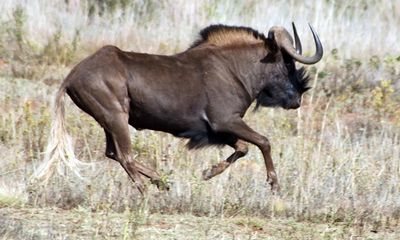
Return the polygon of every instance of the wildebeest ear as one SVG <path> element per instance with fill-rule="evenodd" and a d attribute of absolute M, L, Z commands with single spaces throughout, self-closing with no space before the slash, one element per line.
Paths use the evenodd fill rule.
<path fill-rule="evenodd" d="M 268 36 L 265 40 L 265 47 L 268 49 L 270 53 L 274 54 L 278 52 L 279 48 L 279 47 L 276 41 L 274 32 L 269 31 Z"/>
<path fill-rule="evenodd" d="M 268 51 L 268 53 L 261 61 L 261 62 L 266 63 L 275 62 L 276 58 L 276 53 L 277 53 L 279 48 L 274 38 L 269 36 L 266 40 L 265 38 L 265 46 Z"/>

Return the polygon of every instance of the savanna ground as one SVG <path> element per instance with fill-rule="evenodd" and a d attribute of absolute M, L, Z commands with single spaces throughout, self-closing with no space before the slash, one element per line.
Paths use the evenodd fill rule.
<path fill-rule="evenodd" d="M 93 0 L 45 1 L 1 0 L 0 5 L 0 151 L 0 235 L 2 239 L 270 239 L 400 239 L 400 44 L 400 1 L 263 1 L 259 0 L 243 1 L 214 0 L 204 1 L 160 1 Z M 141 197 L 120 166 L 104 156 L 105 141 L 102 129 L 68 100 L 67 113 L 68 130 L 75 140 L 75 151 L 80 159 L 91 164 L 82 170 L 83 179 L 79 179 L 66 169 L 53 175 L 47 184 L 32 183 L 30 176 L 42 161 L 50 128 L 54 95 L 63 78 L 76 63 L 105 44 L 112 44 L 127 50 L 171 55 L 188 47 L 200 29 L 212 23 L 250 26 L 265 33 L 274 25 L 290 26 L 292 20 L 296 22 L 306 53 L 313 53 L 313 42 L 306 23 L 311 22 L 319 34 L 326 50 L 322 62 L 308 68 L 313 88 L 304 97 L 300 110 L 264 109 L 257 112 L 248 111 L 245 118 L 249 125 L 269 138 L 282 190 L 279 196 L 273 196 L 265 181 L 266 176 L 264 164 L 258 149 L 251 147 L 248 155 L 221 175 L 207 182 L 201 180 L 201 171 L 222 160 L 230 154 L 230 148 L 213 148 L 190 152 L 184 148 L 185 141 L 162 133 L 132 130 L 132 146 L 136 159 L 156 168 L 172 184 L 169 192 L 158 191 L 154 186 L 148 186 L 148 195 Z"/>

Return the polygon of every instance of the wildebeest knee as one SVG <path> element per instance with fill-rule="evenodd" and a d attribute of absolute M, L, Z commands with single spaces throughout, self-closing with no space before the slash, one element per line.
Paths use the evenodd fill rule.
<path fill-rule="evenodd" d="M 244 156 L 248 153 L 248 145 L 246 143 L 240 142 L 241 143 L 237 143 L 236 146 L 236 151 L 241 152 L 243 157 Z"/>
<path fill-rule="evenodd" d="M 270 152 L 271 150 L 271 146 L 269 140 L 265 137 L 263 137 L 260 143 L 260 147 L 262 150 L 263 151 Z"/>

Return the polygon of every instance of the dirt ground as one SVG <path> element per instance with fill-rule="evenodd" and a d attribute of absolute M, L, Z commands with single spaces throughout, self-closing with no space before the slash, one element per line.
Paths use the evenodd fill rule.
<path fill-rule="evenodd" d="M 298 222 L 288 219 L 266 219 L 251 217 L 243 217 L 239 216 L 226 218 L 218 217 L 198 217 L 191 215 L 169 215 L 142 213 L 133 213 L 129 211 L 122 213 L 117 213 L 105 210 L 94 212 L 79 208 L 71 210 L 54 209 L 10 208 L 1 208 L 0 213 L 0 239 L 236 239 L 360 239 L 400 239 L 400 229 L 389 229 L 378 231 L 371 229 L 363 229 L 341 224 L 319 224 L 307 222 Z"/>

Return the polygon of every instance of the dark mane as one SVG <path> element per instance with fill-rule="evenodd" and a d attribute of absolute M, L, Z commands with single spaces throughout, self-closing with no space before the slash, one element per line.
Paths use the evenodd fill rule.
<path fill-rule="evenodd" d="M 303 93 L 307 91 L 312 88 L 309 85 L 310 78 L 306 71 L 304 67 L 302 67 L 298 69 L 296 71 L 297 78 L 295 78 L 294 83 L 293 83 L 299 92 Z"/>
<path fill-rule="evenodd" d="M 251 44 L 263 42 L 266 40 L 266 37 L 261 33 L 253 29 L 248 27 L 234 26 L 228 26 L 220 24 L 216 25 L 211 25 L 201 30 L 199 34 L 200 38 L 193 43 L 190 48 L 193 48 L 206 43 L 212 44 L 218 46 L 226 46 L 238 44 Z"/>

